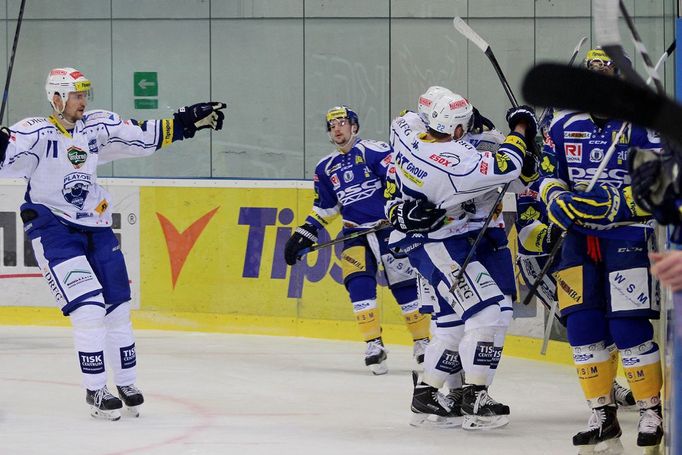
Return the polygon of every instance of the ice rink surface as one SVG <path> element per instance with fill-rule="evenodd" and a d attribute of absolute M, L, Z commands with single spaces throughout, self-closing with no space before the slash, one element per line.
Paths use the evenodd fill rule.
<path fill-rule="evenodd" d="M 426 429 L 409 427 L 412 386 L 410 372 L 414 366 L 409 346 L 389 346 L 389 375 L 372 377 L 363 364 L 364 343 L 276 337 L 153 331 L 137 331 L 138 385 L 145 393 L 146 402 L 138 419 L 125 416 L 117 423 L 90 418 L 69 329 L 60 328 L 0 326 L 0 454 L 4 455 L 203 454 L 275 455 L 326 454 L 362 455 L 489 454 L 576 454 L 571 444 L 571 434 L 585 427 L 589 414 L 572 367 L 504 357 L 490 395 L 511 407 L 510 423 L 506 428 L 485 432 L 466 432 L 460 429 Z M 640 454 L 635 444 L 638 412 L 619 412 L 626 454 Z"/>

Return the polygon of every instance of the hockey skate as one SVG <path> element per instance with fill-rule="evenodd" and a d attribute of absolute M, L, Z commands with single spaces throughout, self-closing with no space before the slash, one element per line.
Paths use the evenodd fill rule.
<path fill-rule="evenodd" d="M 137 387 L 133 385 L 127 386 L 117 386 L 118 395 L 123 402 L 125 406 L 126 410 L 131 416 L 135 417 L 139 417 L 139 406 L 144 403 L 144 398 L 142 393 Z"/>
<path fill-rule="evenodd" d="M 661 406 L 659 405 L 652 408 L 640 410 L 640 418 L 638 428 L 637 446 L 646 448 L 644 454 L 658 454 L 658 447 L 663 437 L 662 415 Z"/>
<path fill-rule="evenodd" d="M 417 372 L 412 371 L 414 388 L 411 410 L 413 414 L 410 424 L 411 426 L 420 427 L 451 428 L 461 426 L 462 422 L 462 415 L 458 408 L 450 399 L 439 392 L 437 388 L 428 385 L 419 381 Z"/>
<path fill-rule="evenodd" d="M 377 338 L 367 342 L 367 348 L 365 354 L 365 363 L 374 375 L 382 375 L 387 373 L 388 369 L 386 363 L 387 355 L 387 351 L 384 346 L 381 338 Z"/>
<path fill-rule="evenodd" d="M 620 409 L 629 410 L 633 410 L 637 409 L 636 405 L 636 401 L 633 395 L 631 390 L 625 387 L 621 386 L 618 382 L 614 380 L 613 387 L 613 393 L 615 402 Z"/>
<path fill-rule="evenodd" d="M 112 395 L 108 390 L 106 386 L 98 390 L 86 390 L 86 401 L 90 406 L 90 412 L 92 417 L 107 420 L 116 421 L 120 419 L 121 417 L 120 409 L 122 408 L 122 403 L 120 399 Z"/>
<path fill-rule="evenodd" d="M 495 405 L 501 406 L 489 397 L 486 386 L 478 385 L 466 385 L 463 390 L 461 409 L 464 418 L 462 424 L 462 428 L 466 430 L 485 430 L 503 427 L 509 423 L 508 417 L 504 414 L 498 413 Z M 506 407 L 507 415 L 510 409 Z"/>
<path fill-rule="evenodd" d="M 592 409 L 592 415 L 589 417 L 587 430 L 580 432 L 573 436 L 573 445 L 579 447 L 578 455 L 589 455 L 593 454 L 614 455 L 622 454 L 624 449 L 620 440 L 622 433 L 617 417 L 617 407 L 612 405 L 608 405 Z"/>
<path fill-rule="evenodd" d="M 414 340 L 413 349 L 413 357 L 417 363 L 417 364 L 421 365 L 424 360 L 425 350 L 429 342 L 429 338 L 421 338 L 423 339 Z"/>

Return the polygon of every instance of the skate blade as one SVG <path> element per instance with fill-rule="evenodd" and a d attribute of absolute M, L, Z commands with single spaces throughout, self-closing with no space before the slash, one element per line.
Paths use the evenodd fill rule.
<path fill-rule="evenodd" d="M 121 412 L 118 410 L 102 410 L 91 405 L 90 412 L 91 416 L 96 419 L 114 421 L 120 420 L 121 416 Z"/>
<path fill-rule="evenodd" d="M 368 367 L 373 374 L 374 375 L 383 375 L 387 373 L 388 373 L 388 369 L 387 365 L 385 361 L 382 361 L 381 363 L 368 365 Z"/>
<path fill-rule="evenodd" d="M 496 429 L 506 426 L 509 422 L 509 417 L 499 415 L 497 416 L 487 416 L 465 415 L 462 424 L 462 429 L 472 431 Z"/>
<path fill-rule="evenodd" d="M 431 414 L 413 413 L 410 425 L 414 427 L 448 428 L 454 428 L 462 426 L 463 417 L 447 417 Z"/>
<path fill-rule="evenodd" d="M 594 447 L 594 455 L 619 455 L 624 453 L 624 448 L 619 438 L 613 438 L 597 443 Z"/>
<path fill-rule="evenodd" d="M 124 409 L 127 416 L 138 418 L 140 414 L 139 410 L 139 406 L 124 406 Z"/>

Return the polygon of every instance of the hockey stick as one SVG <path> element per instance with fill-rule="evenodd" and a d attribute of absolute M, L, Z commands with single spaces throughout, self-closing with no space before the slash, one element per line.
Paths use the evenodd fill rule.
<path fill-rule="evenodd" d="M 648 74 L 650 79 L 653 79 L 654 85 L 658 93 L 664 93 L 664 89 L 657 72 L 652 62 L 648 52 L 637 30 L 633 21 L 622 0 L 620 0 L 619 3 L 620 10 L 624 18 L 631 33 L 635 46 L 639 52 L 645 64 L 645 69 Z"/>
<path fill-rule="evenodd" d="M 13 42 L 12 51 L 8 68 L 2 102 L 0 109 L 0 125 L 4 118 L 4 114 L 7 102 L 8 94 L 10 83 L 19 36 L 24 12 L 25 4 L 26 0 L 22 0 L 21 2 L 18 19 Z"/>
<path fill-rule="evenodd" d="M 666 50 L 661 56 L 657 62 L 654 69 L 656 73 L 662 65 L 670 56 L 675 51 L 676 47 L 676 40 L 673 41 Z M 649 77 L 646 82 L 648 86 L 651 82 L 653 77 Z"/>
<path fill-rule="evenodd" d="M 479 35 L 460 17 L 454 17 L 453 22 L 454 28 L 483 51 L 490 61 L 501 83 L 506 94 L 511 102 L 512 106 L 517 107 L 518 103 L 495 57 L 489 44 Z M 485 232 L 496 212 L 496 208 L 502 201 L 511 183 L 507 182 L 503 187 L 496 199 L 492 209 L 486 218 L 482 227 L 478 233 L 460 269 L 455 277 L 453 286 L 450 288 L 450 292 L 454 292 L 467 267 L 471 261 L 476 250 L 482 239 Z"/>
<path fill-rule="evenodd" d="M 369 229 L 361 231 L 354 232 L 346 236 L 342 237 L 323 243 L 319 244 L 315 244 L 308 248 L 302 249 L 299 253 L 298 259 L 301 259 L 304 255 L 339 243 L 366 235 L 386 228 L 391 226 L 391 223 L 387 220 L 382 220 L 379 224 Z"/>
<path fill-rule="evenodd" d="M 579 52 L 587 38 L 586 36 L 583 36 L 575 47 L 570 59 L 567 65 L 572 66 Z M 543 124 L 546 117 L 551 108 L 547 105 L 543 110 L 538 118 L 539 120 L 538 124 L 541 125 Z"/>

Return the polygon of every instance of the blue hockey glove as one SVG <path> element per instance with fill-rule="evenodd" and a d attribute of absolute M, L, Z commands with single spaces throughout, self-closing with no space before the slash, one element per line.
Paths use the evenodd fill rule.
<path fill-rule="evenodd" d="M 436 230 L 442 226 L 445 220 L 445 216 L 446 210 L 437 208 L 436 205 L 427 200 L 411 200 L 398 203 L 392 207 L 389 212 L 389 219 L 392 225 L 398 230 L 405 233 L 410 232 L 430 232 Z"/>
<path fill-rule="evenodd" d="M 570 199 L 571 193 L 567 191 L 563 191 L 551 200 L 547 206 L 547 214 L 550 221 L 563 230 L 569 230 L 576 220 L 576 216 L 567 203 Z"/>
<path fill-rule="evenodd" d="M 621 194 L 619 190 L 609 185 L 601 184 L 603 185 L 596 185 L 590 192 L 577 192 L 571 195 L 567 201 L 568 205 L 577 218 L 588 221 L 598 221 L 614 222 L 621 206 Z"/>
<path fill-rule="evenodd" d="M 177 112 L 173 114 L 175 123 L 177 121 L 177 126 L 182 128 L 183 138 L 192 138 L 197 130 L 208 128 L 216 130 L 222 129 L 225 114 L 221 110 L 226 109 L 227 105 L 221 102 L 210 102 L 206 103 L 200 103 L 180 108 Z"/>
<path fill-rule="evenodd" d="M 317 242 L 317 230 L 312 224 L 306 223 L 298 227 L 290 238 L 286 243 L 284 251 L 285 262 L 292 267 L 296 263 L 299 258 L 299 253 L 303 250 L 310 247 Z"/>

